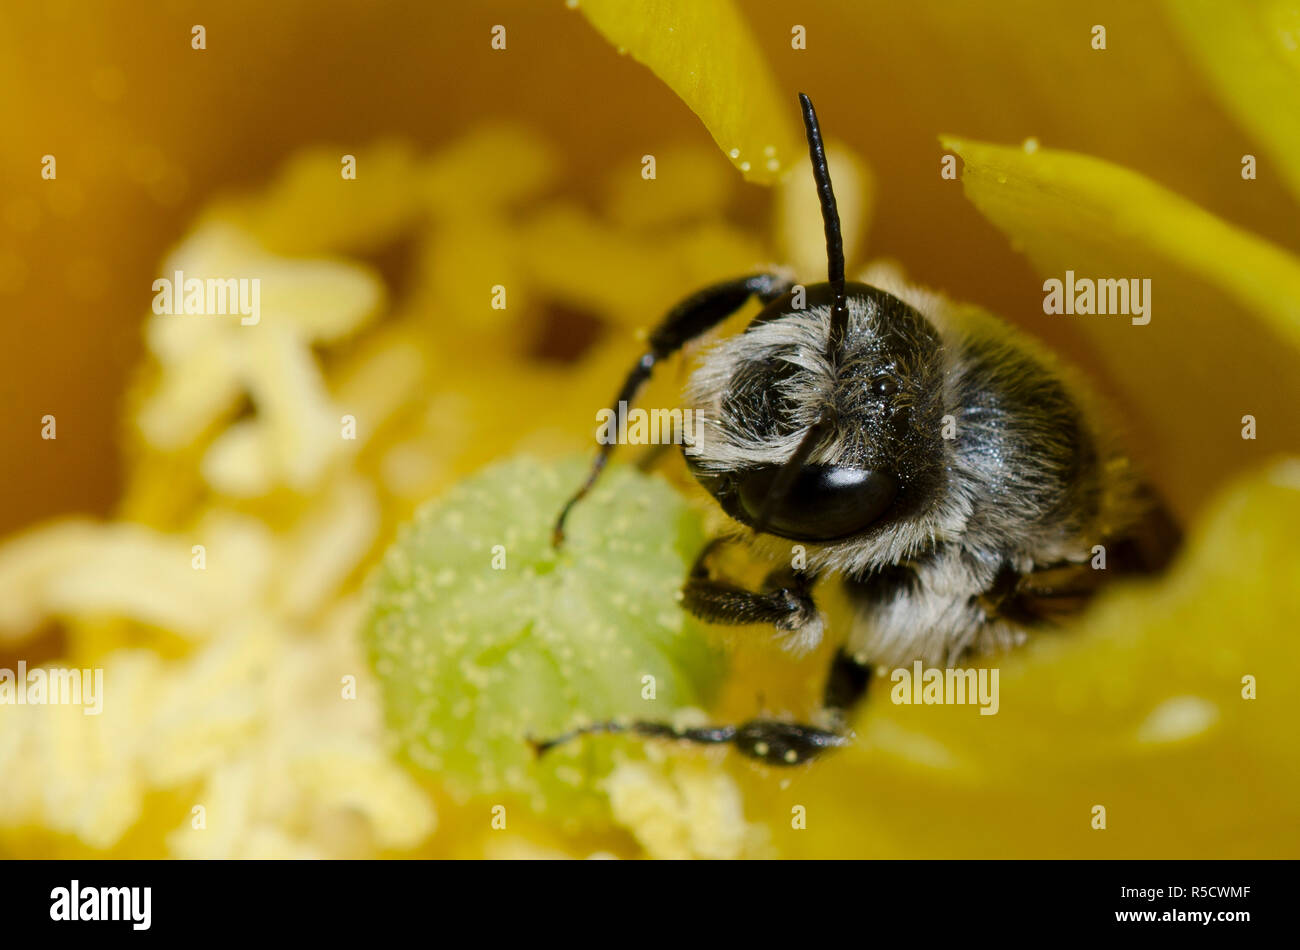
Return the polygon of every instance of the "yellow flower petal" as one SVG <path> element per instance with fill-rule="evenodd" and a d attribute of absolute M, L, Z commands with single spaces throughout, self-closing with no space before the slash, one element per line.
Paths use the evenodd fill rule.
<path fill-rule="evenodd" d="M 1300 116 L 1300 7 L 1290 0 L 1249 0 L 1225 6 L 1212 0 L 1167 0 L 1165 7 L 1186 47 L 1212 80 L 1212 88 L 1228 112 L 1265 147 L 1278 175 L 1298 197 L 1300 193 Z"/>
<path fill-rule="evenodd" d="M 721 149 L 749 181 L 771 185 L 802 155 L 795 96 L 782 94 L 744 17 L 732 0 L 650 0 L 632 5 L 620 0 L 581 0 L 580 11 L 607 40 L 649 67 L 700 117 Z"/>
<path fill-rule="evenodd" d="M 1029 150 L 943 137 L 943 145 L 964 158 L 963 186 L 968 199 L 1025 253 L 1042 276 L 1065 281 L 1068 270 L 1081 279 L 1150 279 L 1149 324 L 1134 326 L 1129 315 L 1046 315 L 1043 286 L 1024 287 L 1024 311 L 1037 313 L 1033 320 L 1069 320 L 1095 341 L 1126 407 L 1140 411 L 1125 414 L 1157 470 L 1178 475 L 1165 480 L 1176 506 L 1186 512 L 1229 473 L 1261 460 L 1269 448 L 1300 443 L 1300 419 L 1293 409 L 1300 400 L 1300 379 L 1294 371 L 1300 342 L 1300 261 L 1276 246 L 1232 226 L 1132 171 L 1084 155 L 1043 149 Z M 1267 440 L 1246 441 L 1241 434 L 1244 414 L 1268 429 Z"/>

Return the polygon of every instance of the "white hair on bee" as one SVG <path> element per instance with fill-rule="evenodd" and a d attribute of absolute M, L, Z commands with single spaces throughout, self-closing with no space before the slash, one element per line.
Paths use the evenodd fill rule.
<path fill-rule="evenodd" d="M 829 304 L 797 315 L 754 327 L 744 333 L 720 341 L 710 349 L 688 383 L 687 401 L 706 421 L 702 445 L 687 450 L 687 457 L 705 471 L 726 471 L 786 461 L 795 453 L 806 429 L 818 421 L 821 405 L 834 389 L 835 374 L 826 357 L 826 340 L 829 329 Z M 746 364 L 761 364 L 773 360 L 781 360 L 804 372 L 776 384 L 795 409 L 794 423 L 798 427 L 778 436 L 756 430 L 751 417 L 726 412 L 722 401 L 735 374 Z M 834 461 L 823 449 L 809 458 L 819 461 Z"/>

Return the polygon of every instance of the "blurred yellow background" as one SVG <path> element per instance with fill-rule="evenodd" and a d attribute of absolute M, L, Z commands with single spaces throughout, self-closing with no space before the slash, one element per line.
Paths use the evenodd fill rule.
<path fill-rule="evenodd" d="M 783 254 L 778 192 L 742 182 L 699 118 L 661 81 L 559 0 L 488 3 L 258 2 L 119 4 L 54 0 L 7 11 L 0 23 L 0 92 L 6 104 L 0 162 L 0 302 L 10 334 L 0 354 L 4 486 L 0 536 L 64 513 L 118 514 L 168 533 L 215 526 L 274 565 L 272 596 L 237 577 L 241 627 L 198 614 L 199 632 L 88 610 L 12 643 L 0 634 L 0 667 L 57 659 L 108 661 L 143 723 L 126 766 L 103 752 L 123 737 L 39 724 L 0 752 L 44 750 L 51 735 L 106 759 L 42 751 L 23 794 L 0 789 L 0 815 L 19 815 L 13 853 L 218 854 L 480 854 L 837 855 L 1238 855 L 1295 853 L 1296 699 L 1273 677 L 1253 704 L 1237 697 L 1239 676 L 1294 670 L 1299 562 L 1287 528 L 1300 521 L 1296 463 L 1263 464 L 1300 446 L 1294 296 L 1261 317 L 1195 266 L 1219 247 L 1180 254 L 1181 233 L 1167 233 L 1169 254 L 1153 254 L 1133 219 L 1068 236 L 1069 179 L 1017 220 L 998 218 L 998 155 L 962 145 L 966 181 L 941 180 L 939 137 L 1076 151 L 1133 171 L 1283 251 L 1300 252 L 1293 155 L 1253 136 L 1165 5 L 1140 3 L 737 3 L 792 124 L 797 90 L 812 95 L 828 137 L 865 163 L 859 259 L 896 258 L 911 279 L 1000 314 L 1079 362 L 1118 403 L 1137 453 L 1194 530 L 1189 557 L 1161 588 L 1124 590 L 1088 616 L 1077 635 L 1047 639 L 1003 665 L 1010 701 L 995 721 L 891 706 L 883 690 L 872 697 L 856 747 L 790 779 L 686 753 L 656 773 L 622 773 L 623 786 L 652 791 L 622 808 L 613 838 L 567 839 L 545 824 L 485 845 L 477 811 L 391 769 L 373 722 L 339 713 L 335 696 L 312 693 L 354 668 L 358 578 L 418 501 L 489 461 L 522 448 L 552 454 L 590 445 L 591 411 L 638 348 L 632 333 L 701 283 Z M 348 256 L 380 276 L 386 298 L 371 311 L 319 293 L 308 315 L 348 326 L 337 338 L 313 326 L 302 344 L 331 390 L 392 419 L 373 441 L 305 487 L 265 472 L 275 492 L 239 498 L 237 466 L 200 472 L 200 447 L 171 453 L 141 447 L 140 399 L 168 402 L 145 344 L 152 284 L 169 252 L 212 214 L 247 230 L 280 254 Z M 1152 325 L 1044 316 L 1041 272 L 1091 241 L 1103 260 L 1157 273 Z M 799 712 L 815 694 L 825 661 L 741 649 L 719 712 L 751 715 L 757 692 L 774 708 Z M 184 831 L 196 787 L 210 800 L 246 801 L 268 772 L 294 791 L 249 807 L 254 831 L 196 841 Z M 286 667 L 301 695 L 291 709 L 260 706 L 232 727 L 221 717 Z M 1243 3 L 1242 18 L 1300 38 L 1300 16 L 1285 2 Z M 70 560 L 135 543 L 112 528 L 56 540 Z M 321 206 L 342 153 L 362 156 L 349 197 Z M 417 206 L 435 222 L 405 258 L 392 252 Z M 480 289 L 498 271 L 511 275 L 511 310 L 491 312 Z M 1120 815 L 1111 836 L 1093 834 L 1085 815 L 1099 795 Z M 361 553 L 336 565 L 311 563 L 336 530 Z M 792 800 L 819 816 L 803 834 L 784 833 Z M 660 156 L 653 199 L 639 191 L 642 155 Z M 679 363 L 659 379 L 654 397 L 669 401 L 684 377 Z M 0 575 L 26 594 L 19 547 Z M 527 195 L 528 213 L 502 212 L 501 194 Z M 1244 412 L 1262 420 L 1256 441 L 1239 438 Z M 1240 178 L 1243 154 L 1259 153 L 1259 179 Z M 39 438 L 43 414 L 58 416 L 58 440 Z M 40 179 L 43 155 L 57 156 L 58 179 Z M 490 49 L 493 25 L 507 26 L 507 50 Z M 337 725 L 343 751 L 313 745 Z M 806 28 L 808 49 L 791 49 L 793 24 Z M 722 34 L 699 42 L 746 46 L 748 38 Z M 1089 44 L 1096 23 L 1108 29 L 1104 52 Z M 206 50 L 191 49 L 193 25 L 205 26 Z M 183 600 L 188 572 L 167 589 Z M 243 406 L 217 420 L 245 422 Z M 646 0 L 646 16 L 673 3 Z"/>
<path fill-rule="evenodd" d="M 61 511 L 108 512 L 121 487 L 117 434 L 127 373 L 143 354 L 139 328 L 160 257 L 212 195 L 263 184 L 294 151 L 308 144 L 337 143 L 345 151 L 394 135 L 431 149 L 487 117 L 517 117 L 538 128 L 561 154 L 565 190 L 591 196 L 603 173 L 621 163 L 635 174 L 640 155 L 674 144 L 710 141 L 699 121 L 647 70 L 619 54 L 563 2 L 332 2 L 117 3 L 52 0 L 9 5 L 0 26 L 0 89 L 6 102 L 0 164 L 0 300 L 9 337 L 0 352 L 5 493 L 0 531 L 8 531 Z M 741 6 L 783 89 L 812 93 L 831 133 L 869 160 L 880 184 L 869 249 L 901 259 L 916 280 L 982 305 L 1077 353 L 1073 326 L 1041 317 L 1041 289 L 1026 263 L 952 187 L 939 187 L 937 134 L 944 131 L 1011 144 L 1033 135 L 1049 146 L 1086 152 L 1139 170 L 1222 217 L 1291 248 L 1300 248 L 1295 207 L 1273 173 L 1246 184 L 1236 174 L 1249 142 L 1222 111 L 1153 3 L 1043 4 L 1025 1 L 983 5 L 924 2 L 888 4 L 747 2 Z M 739 186 L 734 219 L 758 222 L 767 204 L 762 188 Z M 63 433 L 55 444 L 39 440 L 39 418 L 57 411 Z M 488 31 L 498 21 L 509 27 L 509 52 L 492 56 Z M 1107 24 L 1110 48 L 1098 55 L 1086 43 L 1091 24 Z M 790 49 L 791 23 L 807 26 L 809 50 Z M 44 154 L 58 157 L 58 182 L 40 180 Z M 208 49 L 190 49 L 190 27 L 207 26 Z"/>

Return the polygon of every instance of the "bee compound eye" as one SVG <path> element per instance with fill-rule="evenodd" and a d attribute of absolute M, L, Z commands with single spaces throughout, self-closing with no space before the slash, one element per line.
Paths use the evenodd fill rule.
<path fill-rule="evenodd" d="M 793 540 L 823 541 L 846 537 L 862 532 L 876 522 L 898 494 L 898 481 L 892 473 L 882 469 L 862 469 L 844 466 L 808 465 L 801 468 L 783 497 L 773 500 L 763 530 Z M 747 523 L 753 524 L 765 507 L 782 467 L 774 464 L 743 472 L 735 476 L 736 510 L 728 513 Z"/>

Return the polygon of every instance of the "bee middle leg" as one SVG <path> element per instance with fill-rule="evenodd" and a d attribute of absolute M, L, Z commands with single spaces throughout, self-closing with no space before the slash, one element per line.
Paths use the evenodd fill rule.
<path fill-rule="evenodd" d="M 660 722 L 644 721 L 598 723 L 576 729 L 552 739 L 532 743 L 539 756 L 555 746 L 585 735 L 600 733 L 621 733 L 707 745 L 730 744 L 743 754 L 772 766 L 791 766 L 809 762 L 828 749 L 847 745 L 851 739 L 847 729 L 848 713 L 865 695 L 870 675 L 869 668 L 860 664 L 847 652 L 839 650 L 832 662 L 825 689 L 823 703 L 825 712 L 831 720 L 832 728 L 765 718 L 753 719 L 741 724 L 683 728 Z"/>

